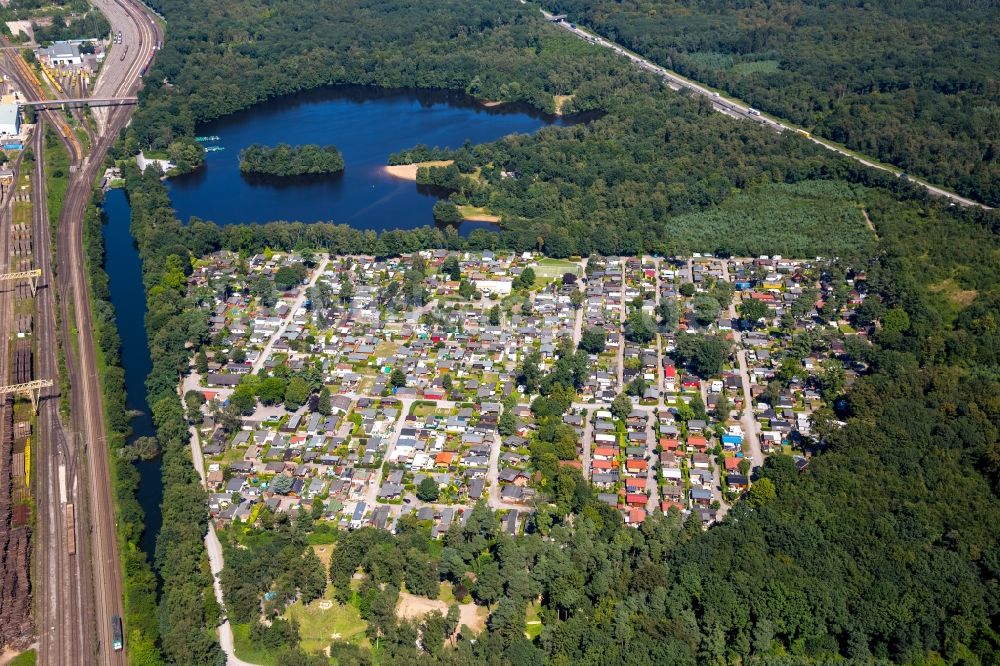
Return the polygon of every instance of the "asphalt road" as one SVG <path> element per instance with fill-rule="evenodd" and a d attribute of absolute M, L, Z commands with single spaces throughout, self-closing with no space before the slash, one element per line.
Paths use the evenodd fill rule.
<path fill-rule="evenodd" d="M 675 90 L 686 89 L 710 100 L 716 110 L 730 116 L 755 121 L 779 131 L 804 132 L 796 126 L 770 116 L 762 115 L 751 107 L 728 96 L 724 97 L 718 93 L 695 82 L 680 76 L 626 49 L 618 44 L 573 24 L 568 20 L 554 23 L 580 38 L 591 43 L 611 50 L 627 58 L 640 68 L 655 74 L 666 80 L 668 86 Z M 900 169 L 879 164 L 872 159 L 853 152 L 849 153 L 832 142 L 810 135 L 804 135 L 809 140 L 829 150 L 870 167 L 900 175 Z M 921 179 L 910 177 L 910 181 L 924 188 L 933 195 L 945 198 L 953 203 L 965 206 L 978 206 L 987 209 L 991 208 L 978 202 L 931 184 Z M 553 15 L 541 9 L 543 15 L 550 20 Z"/>
<path fill-rule="evenodd" d="M 150 62 L 156 48 L 162 41 L 162 34 L 146 9 L 137 2 L 127 2 L 123 0 L 94 0 L 93 4 L 108 18 L 114 32 L 122 32 L 122 43 L 111 47 L 91 92 L 93 97 L 116 97 L 133 95 L 138 88 L 143 68 Z M 110 107 L 95 107 L 92 112 L 102 130 L 108 121 L 111 111 Z"/>
<path fill-rule="evenodd" d="M 743 348 L 741 331 L 734 331 L 735 355 L 737 359 L 741 382 L 741 389 L 743 397 L 743 408 L 740 412 L 739 418 L 744 438 L 748 448 L 752 466 L 751 471 L 764 465 L 764 457 L 760 444 L 759 429 L 754 412 L 754 404 L 752 398 L 750 375 L 747 362 L 747 350 Z M 735 297 L 731 302 L 728 309 L 728 315 L 733 322 L 739 320 Z M 722 261 L 722 271 L 723 279 L 727 282 L 731 281 L 728 269 L 729 261 Z"/>

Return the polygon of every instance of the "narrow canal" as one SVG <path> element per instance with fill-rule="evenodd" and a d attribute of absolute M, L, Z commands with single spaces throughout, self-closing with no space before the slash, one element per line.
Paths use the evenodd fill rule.
<path fill-rule="evenodd" d="M 103 207 L 107 222 L 103 228 L 105 247 L 105 268 L 109 278 L 111 300 L 115 308 L 116 322 L 121 340 L 121 354 L 125 375 L 127 409 L 140 413 L 131 420 L 132 434 L 129 441 L 142 436 L 154 436 L 155 432 L 146 398 L 145 380 L 152 367 L 144 321 L 146 306 L 140 259 L 130 231 L 130 206 L 123 190 L 115 189 L 108 192 Z M 159 459 L 149 461 L 138 461 L 137 466 L 140 476 L 138 499 L 145 513 L 145 530 L 140 545 L 151 561 L 154 555 L 156 538 L 162 523 L 160 505 L 162 498 L 161 463 Z"/>

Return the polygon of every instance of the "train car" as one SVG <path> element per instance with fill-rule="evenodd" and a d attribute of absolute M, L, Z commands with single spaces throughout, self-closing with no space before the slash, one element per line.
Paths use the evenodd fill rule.
<path fill-rule="evenodd" d="M 153 60 L 155 53 L 154 51 L 150 51 L 149 57 L 144 65 L 140 71 L 140 77 L 145 76 L 146 73 Z"/>
<path fill-rule="evenodd" d="M 115 652 L 123 650 L 123 631 L 121 618 L 117 615 L 113 615 L 111 618 L 112 638 L 112 647 Z"/>
<path fill-rule="evenodd" d="M 71 502 L 66 505 L 65 515 L 67 544 L 67 551 L 69 555 L 75 555 L 76 550 L 75 527 L 75 515 L 74 506 Z"/>

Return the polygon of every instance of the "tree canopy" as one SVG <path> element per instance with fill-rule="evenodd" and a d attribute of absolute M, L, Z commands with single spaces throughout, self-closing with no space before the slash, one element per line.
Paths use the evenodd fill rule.
<path fill-rule="evenodd" d="M 241 172 L 279 176 L 290 176 L 340 173 L 344 168 L 343 159 L 338 149 L 333 145 L 323 146 L 312 144 L 294 147 L 283 143 L 273 147 L 269 147 L 254 143 L 240 151 L 239 162 Z"/>
<path fill-rule="evenodd" d="M 814 0 L 781 0 L 765 3 L 729 3 L 716 0 L 638 0 L 626 3 L 609 0 L 557 0 L 549 6 L 673 70 L 736 95 L 761 110 L 770 111 L 812 131 L 994 206 L 1000 203 L 1000 126 L 992 112 L 1000 101 L 995 75 L 1000 69 L 1000 34 L 994 4 L 872 0 L 861 3 L 831 3 Z"/>

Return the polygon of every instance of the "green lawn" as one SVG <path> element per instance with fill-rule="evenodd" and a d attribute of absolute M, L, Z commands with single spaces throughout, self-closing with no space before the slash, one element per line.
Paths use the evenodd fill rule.
<path fill-rule="evenodd" d="M 33 648 L 22 653 L 9 662 L 9 666 L 34 666 L 36 663 L 36 652 Z"/>
<path fill-rule="evenodd" d="M 376 347 L 374 353 L 374 357 L 379 358 L 389 358 L 397 351 L 400 345 L 391 341 L 381 341 Z"/>
<path fill-rule="evenodd" d="M 304 607 L 300 601 L 288 607 L 284 617 L 293 618 L 299 623 L 300 647 L 309 653 L 324 651 L 334 639 L 368 647 L 368 642 L 365 633 L 366 623 L 360 618 L 359 611 L 351 605 L 341 605 L 329 598 L 315 601 Z M 258 648 L 249 639 L 250 624 L 233 625 L 234 641 L 236 654 L 242 659 L 260 666 L 281 666 L 275 662 L 277 652 Z M 326 601 L 333 605 L 326 609 L 319 607 Z"/>
<path fill-rule="evenodd" d="M 436 410 L 436 404 L 431 401 L 417 401 L 411 406 L 410 414 L 419 418 L 424 418 L 434 414 Z"/>
<path fill-rule="evenodd" d="M 541 634 L 543 626 L 538 613 L 538 604 L 533 602 L 526 607 L 526 635 L 529 640 L 532 640 Z"/>
<path fill-rule="evenodd" d="M 285 616 L 299 621 L 301 645 L 306 652 L 320 651 L 328 647 L 332 640 L 338 640 L 358 645 L 368 645 L 365 633 L 366 623 L 360 616 L 358 609 L 351 605 L 342 605 L 333 600 L 329 590 L 325 598 L 314 602 L 304 607 L 301 602 L 296 602 L 287 609 Z M 325 609 L 320 606 L 333 604 Z"/>
<path fill-rule="evenodd" d="M 742 76 L 746 76 L 758 73 L 773 73 L 779 71 L 779 61 L 775 60 L 763 60 L 759 61 L 747 62 L 735 64 L 732 68 L 733 71 Z"/>
<path fill-rule="evenodd" d="M 276 651 L 259 649 L 249 640 L 250 624 L 234 624 L 232 627 L 234 638 L 234 650 L 237 656 L 241 659 L 259 666 L 276 666 Z"/>
<path fill-rule="evenodd" d="M 358 609 L 351 605 L 341 605 L 333 599 L 332 590 L 329 585 L 323 598 L 306 605 L 300 601 L 287 607 L 284 618 L 295 619 L 299 624 L 300 647 L 309 653 L 324 651 L 334 639 L 366 647 L 370 647 L 365 632 L 367 624 L 360 616 Z M 276 651 L 257 648 L 249 639 L 250 624 L 233 625 L 235 651 L 240 658 L 260 666 L 282 666 L 276 663 Z M 329 545 L 318 545 L 313 548 L 325 567 L 328 567 L 333 548 Z M 359 586 L 358 581 L 351 581 L 352 589 Z"/>
<path fill-rule="evenodd" d="M 454 596 L 451 582 L 446 581 L 440 583 L 438 599 L 448 604 L 455 602 L 455 598 Z"/>
<path fill-rule="evenodd" d="M 579 266 L 572 262 L 563 260 L 548 258 L 544 258 L 538 262 L 534 268 L 536 276 L 544 278 L 559 278 L 565 273 L 569 272 L 575 274 L 579 272 Z"/>
<path fill-rule="evenodd" d="M 53 225 L 60 216 L 69 180 L 70 156 L 65 146 L 52 129 L 47 126 L 45 134 L 44 149 L 45 172 L 47 187 L 48 209 L 50 221 Z"/>

